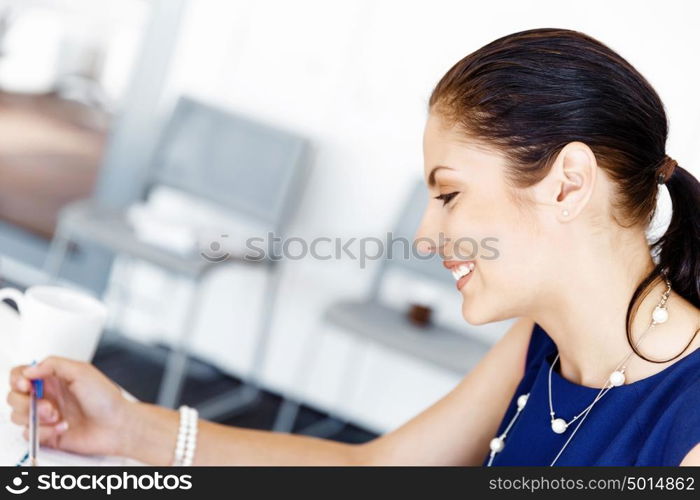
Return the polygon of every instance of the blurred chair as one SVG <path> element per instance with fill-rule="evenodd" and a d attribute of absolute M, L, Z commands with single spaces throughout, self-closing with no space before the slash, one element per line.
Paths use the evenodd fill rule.
<path fill-rule="evenodd" d="M 289 133 L 186 97 L 180 97 L 161 134 L 152 165 L 147 174 L 142 198 L 146 200 L 153 188 L 164 185 L 212 204 L 234 219 L 240 219 L 280 236 L 300 194 L 306 170 L 306 141 Z M 195 286 L 180 333 L 168 357 L 157 400 L 158 404 L 174 408 L 178 404 L 183 380 L 186 374 L 189 339 L 200 307 L 202 279 L 220 264 L 249 264 L 262 265 L 266 272 L 265 298 L 254 349 L 251 378 L 234 394 L 227 393 L 207 402 L 199 408 L 204 419 L 231 413 L 254 403 L 259 395 L 257 376 L 263 363 L 278 284 L 279 262 L 274 259 L 227 254 L 225 259 L 209 260 L 199 253 L 181 254 L 147 242 L 138 236 L 127 218 L 127 209 L 119 209 L 93 198 L 71 204 L 61 211 L 56 230 L 45 265 L 46 272 L 55 281 L 60 275 L 63 259 L 76 243 L 95 243 L 118 255 L 147 262 L 164 270 L 170 274 L 194 282 Z M 238 238 L 243 242 L 250 234 L 230 234 L 228 239 Z"/>
<path fill-rule="evenodd" d="M 295 374 L 295 390 L 301 392 L 307 381 L 307 375 L 310 370 L 325 328 L 330 327 L 338 328 L 356 339 L 356 348 L 374 343 L 464 376 L 482 357 L 491 348 L 490 344 L 469 335 L 468 329 L 458 331 L 433 323 L 425 327 L 416 326 L 408 320 L 406 311 L 397 309 L 382 302 L 380 298 L 383 283 L 389 272 L 396 270 L 427 280 L 433 284 L 454 286 L 454 279 L 449 270 L 445 269 L 438 254 L 434 254 L 429 258 L 417 258 L 411 255 L 407 258 L 401 255 L 383 259 L 371 285 L 370 294 L 364 301 L 342 300 L 329 306 L 322 315 L 320 323 L 308 338 Z M 392 234 L 394 239 L 403 238 L 412 243 L 425 209 L 428 196 L 424 181 L 420 180 L 412 190 L 399 216 Z M 301 401 L 299 397 L 289 393 L 285 394 L 274 424 L 274 431 L 289 432 L 293 430 Z M 303 429 L 301 433 L 322 437 L 334 434 L 346 424 L 345 418 L 332 415 Z M 356 367 L 355 349 L 347 349 L 345 362 L 347 375 L 341 382 L 344 386 L 337 390 L 347 394 L 352 390 L 354 380 L 353 371 Z"/>

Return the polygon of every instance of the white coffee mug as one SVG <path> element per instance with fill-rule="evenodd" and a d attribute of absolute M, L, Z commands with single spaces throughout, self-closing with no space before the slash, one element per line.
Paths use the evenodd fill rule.
<path fill-rule="evenodd" d="M 16 304 L 19 311 L 19 330 L 15 335 L 11 354 L 12 364 L 28 364 L 35 360 L 39 362 L 50 354 L 88 362 L 92 360 L 107 318 L 107 309 L 103 303 L 85 294 L 61 287 L 40 285 L 28 288 L 25 293 L 13 288 L 0 289 L 0 301 L 11 298 Z"/>

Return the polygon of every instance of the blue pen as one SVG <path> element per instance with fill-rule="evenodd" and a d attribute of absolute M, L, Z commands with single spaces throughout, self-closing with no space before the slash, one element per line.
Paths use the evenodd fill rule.
<path fill-rule="evenodd" d="M 33 379 L 31 382 L 30 399 L 29 432 L 29 455 L 30 465 L 36 466 L 39 446 L 39 429 L 37 405 L 37 400 L 43 398 L 43 380 L 39 379 Z M 33 361 L 31 365 L 35 365 L 37 361 Z"/>
<path fill-rule="evenodd" d="M 29 455 L 29 454 L 27 451 L 22 458 L 16 463 L 16 466 L 22 466 L 23 463 L 28 459 Z"/>

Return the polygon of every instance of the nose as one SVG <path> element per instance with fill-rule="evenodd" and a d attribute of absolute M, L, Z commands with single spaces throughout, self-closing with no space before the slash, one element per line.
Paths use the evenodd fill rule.
<path fill-rule="evenodd" d="M 416 242 L 416 248 L 420 255 L 425 255 L 435 253 L 436 249 L 434 245 L 429 242 L 424 240 L 425 239 L 418 237 L 420 238 L 415 238 Z"/>
<path fill-rule="evenodd" d="M 435 232 L 435 228 L 432 227 L 427 208 L 423 214 L 420 224 L 413 237 L 416 248 L 416 251 L 423 255 L 428 255 L 439 251 L 438 247 L 439 241 Z"/>

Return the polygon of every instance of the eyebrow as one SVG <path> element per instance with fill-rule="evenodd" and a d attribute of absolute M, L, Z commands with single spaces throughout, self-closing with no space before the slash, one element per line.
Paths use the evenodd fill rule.
<path fill-rule="evenodd" d="M 436 182 L 435 181 L 435 175 L 438 170 L 442 168 L 444 169 L 448 169 L 452 170 L 452 168 L 447 166 L 439 165 L 435 167 L 434 167 L 430 173 L 428 177 L 428 183 L 429 187 L 434 187 Z"/>

